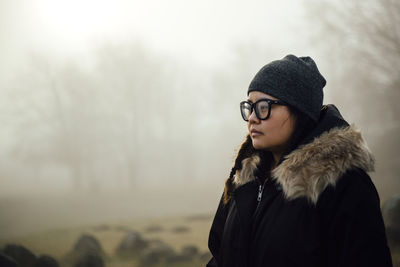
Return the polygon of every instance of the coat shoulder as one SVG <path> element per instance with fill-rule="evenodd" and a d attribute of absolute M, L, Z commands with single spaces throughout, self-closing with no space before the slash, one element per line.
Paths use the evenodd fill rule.
<path fill-rule="evenodd" d="M 348 211 L 349 212 L 353 212 L 361 206 L 366 206 L 364 205 L 372 206 L 379 210 L 380 208 L 380 201 L 378 193 L 374 184 L 367 172 L 362 169 L 358 168 L 349 170 L 339 177 L 336 184 L 328 186 L 321 194 L 316 205 L 323 209 L 328 208 L 325 206 L 330 206 L 330 208 L 334 210 L 340 208 Z"/>
<path fill-rule="evenodd" d="M 317 203 L 317 207 L 320 221 L 326 237 L 325 243 L 330 261 L 331 266 L 337 266 L 341 263 L 346 263 L 346 266 L 383 266 L 387 267 L 392 266 L 390 252 L 387 242 L 384 224 L 380 208 L 380 202 L 378 194 L 374 185 L 370 177 L 364 170 L 359 169 L 355 169 L 347 172 L 339 178 L 335 186 L 328 186 L 326 190 L 322 193 Z M 364 255 L 362 258 L 357 255 Z"/>
<path fill-rule="evenodd" d="M 374 158 L 359 131 L 352 126 L 343 128 L 334 128 L 324 133 L 309 143 L 298 148 L 285 157 L 285 159 L 273 172 L 273 177 L 282 185 L 285 195 L 288 199 L 292 199 L 300 197 L 306 197 L 314 203 L 316 203 L 321 193 L 330 185 L 335 186 L 341 177 L 347 176 L 346 173 L 353 170 L 374 171 Z"/>

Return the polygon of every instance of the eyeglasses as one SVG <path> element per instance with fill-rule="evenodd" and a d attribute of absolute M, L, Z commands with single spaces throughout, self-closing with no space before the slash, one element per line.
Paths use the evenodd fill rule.
<path fill-rule="evenodd" d="M 249 121 L 250 115 L 252 114 L 253 110 L 254 109 L 256 116 L 259 120 L 265 120 L 269 118 L 270 117 L 271 109 L 271 105 L 274 104 L 283 105 L 287 105 L 286 103 L 279 100 L 273 100 L 266 98 L 262 98 L 264 99 L 260 99 L 254 103 L 252 103 L 248 101 L 242 101 L 240 104 L 240 108 L 242 117 L 245 121 Z"/>

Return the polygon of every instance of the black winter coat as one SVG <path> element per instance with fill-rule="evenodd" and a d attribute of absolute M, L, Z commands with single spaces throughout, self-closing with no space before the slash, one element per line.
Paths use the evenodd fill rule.
<path fill-rule="evenodd" d="M 259 159 L 257 153 L 242 161 L 243 168 L 233 177 L 236 188 L 230 201 L 225 206 L 221 200 L 210 231 L 209 240 L 209 248 L 213 256 L 207 267 L 323 267 L 368 266 L 385 267 L 392 266 L 390 252 L 387 243 L 384 226 L 381 214 L 379 197 L 374 185 L 366 172 L 373 170 L 374 160 L 359 132 L 345 122 L 338 111 L 334 106 L 326 106 L 321 113 L 321 119 L 311 134 L 301 145 L 286 156 L 284 161 L 273 170 L 273 177 L 261 184 L 255 174 Z"/>

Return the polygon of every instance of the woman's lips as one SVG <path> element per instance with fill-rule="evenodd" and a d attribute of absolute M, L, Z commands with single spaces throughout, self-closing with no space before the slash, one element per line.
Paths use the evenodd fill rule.
<path fill-rule="evenodd" d="M 257 131 L 255 130 L 251 130 L 250 133 L 252 137 L 254 137 L 258 136 L 263 135 L 262 132 Z"/>

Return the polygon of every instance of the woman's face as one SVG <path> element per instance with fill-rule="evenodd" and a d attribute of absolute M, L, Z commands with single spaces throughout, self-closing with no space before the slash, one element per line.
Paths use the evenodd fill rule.
<path fill-rule="evenodd" d="M 284 152 L 288 144 L 295 127 L 295 120 L 294 116 L 291 116 L 288 107 L 283 105 L 273 104 L 272 103 L 270 117 L 265 120 L 259 120 L 254 111 L 254 109 L 249 118 L 248 125 L 248 130 L 252 140 L 252 143 L 255 149 L 267 150 L 278 155 Z M 261 92 L 253 91 L 249 93 L 248 101 L 255 103 L 258 99 L 267 98 L 274 100 L 278 100 L 277 98 Z"/>

